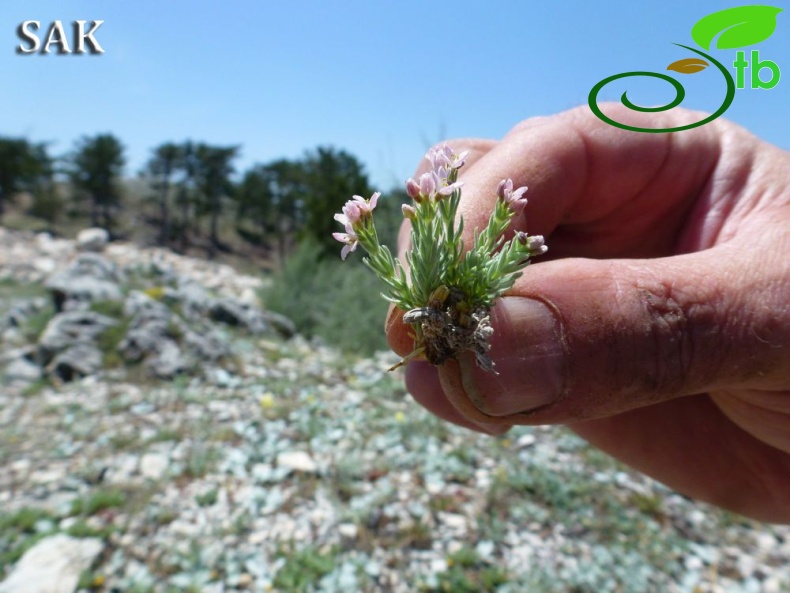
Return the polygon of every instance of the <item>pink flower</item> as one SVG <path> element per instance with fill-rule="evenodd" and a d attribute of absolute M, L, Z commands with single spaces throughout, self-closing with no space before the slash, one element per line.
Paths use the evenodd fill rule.
<path fill-rule="evenodd" d="M 545 241 L 543 235 L 528 236 L 524 231 L 519 231 L 516 235 L 517 240 L 521 243 L 528 246 L 531 256 L 540 255 L 546 252 L 549 249 L 544 245 Z"/>
<path fill-rule="evenodd" d="M 437 171 L 441 168 L 459 169 L 464 165 L 465 159 L 468 155 L 469 151 L 464 151 L 456 155 L 448 145 L 444 145 L 432 149 L 425 155 L 431 164 L 433 169 Z"/>
<path fill-rule="evenodd" d="M 351 221 L 347 215 L 340 213 L 336 213 L 333 218 L 344 226 L 347 232 L 352 232 L 353 229 Z"/>
<path fill-rule="evenodd" d="M 341 252 L 341 257 L 344 261 L 350 252 L 354 251 L 359 243 L 359 237 L 357 233 L 358 228 L 363 224 L 364 220 L 370 218 L 380 196 L 380 192 L 375 192 L 369 200 L 356 195 L 344 205 L 341 213 L 334 214 L 334 220 L 340 223 L 344 226 L 345 233 L 333 233 L 333 237 L 337 240 L 345 244 Z"/>
<path fill-rule="evenodd" d="M 528 189 L 526 186 L 513 190 L 513 183 L 512 179 L 504 179 L 499 184 L 497 190 L 497 194 L 505 203 L 509 205 L 511 209 L 517 212 L 525 207 L 527 203 L 527 199 L 522 196 Z"/>
<path fill-rule="evenodd" d="M 367 200 L 355 194 L 352 199 L 346 202 L 342 209 L 342 214 L 336 214 L 334 218 L 346 226 L 350 225 L 353 226 L 359 223 L 363 219 L 371 216 L 372 212 L 375 207 L 380 196 L 380 192 L 376 192 Z M 344 217 L 342 220 L 337 217 Z"/>
<path fill-rule="evenodd" d="M 460 188 L 464 183 L 460 181 L 457 181 L 451 184 L 446 185 L 438 190 L 437 193 L 442 196 L 448 196 L 452 194 L 455 190 Z"/>
<path fill-rule="evenodd" d="M 422 174 L 419 178 L 420 195 L 425 198 L 430 198 L 436 191 L 438 179 L 435 172 L 427 172 Z"/>
<path fill-rule="evenodd" d="M 436 200 L 449 195 L 462 186 L 462 182 L 458 181 L 451 184 L 447 184 L 446 171 L 440 167 L 439 172 L 432 171 L 423 173 L 415 184 L 418 185 L 418 195 L 414 198 L 418 203 L 423 199 Z M 407 184 L 407 192 L 411 192 L 415 191 L 411 184 Z M 438 172 L 445 173 L 444 177 Z"/>
<path fill-rule="evenodd" d="M 406 191 L 408 196 L 414 200 L 419 201 L 420 197 L 420 186 L 413 178 L 409 178 L 406 183 Z"/>
<path fill-rule="evenodd" d="M 345 260 L 349 253 L 354 251 L 359 243 L 359 237 L 346 225 L 346 233 L 341 233 L 337 232 L 332 235 L 335 239 L 345 244 L 341 251 L 341 259 Z"/>
<path fill-rule="evenodd" d="M 539 255 L 545 253 L 548 249 L 544 242 L 544 237 L 540 235 L 536 235 L 534 236 L 530 236 L 528 245 L 530 250 L 531 255 Z"/>

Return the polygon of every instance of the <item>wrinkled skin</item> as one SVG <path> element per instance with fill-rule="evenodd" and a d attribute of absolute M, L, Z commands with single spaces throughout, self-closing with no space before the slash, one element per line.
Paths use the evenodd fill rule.
<path fill-rule="evenodd" d="M 724 119 L 676 134 L 650 134 L 625 131 L 605 124 L 583 107 L 553 116 L 525 120 L 499 141 L 464 139 L 447 142 L 456 150 L 472 149 L 459 178 L 464 182 L 461 207 L 469 242 L 473 228 L 485 226 L 499 180 L 512 176 L 515 186 L 529 185 L 527 210 L 515 222 L 516 229 L 546 236 L 549 253 L 527 268 L 510 293 L 495 306 L 492 356 L 501 374 L 485 373 L 466 355 L 438 367 L 414 361 L 407 368 L 407 387 L 417 401 L 445 420 L 498 435 L 514 424 L 566 424 L 595 446 L 683 493 L 763 521 L 790 522 L 790 154 L 762 141 Z M 638 114 L 610 105 L 608 111 L 620 122 L 662 128 L 701 120 L 702 114 L 680 110 L 665 114 Z M 386 323 L 392 349 L 405 356 L 413 345 L 400 311 L 392 310 Z M 400 250 L 407 247 L 408 227 L 401 231 Z"/>

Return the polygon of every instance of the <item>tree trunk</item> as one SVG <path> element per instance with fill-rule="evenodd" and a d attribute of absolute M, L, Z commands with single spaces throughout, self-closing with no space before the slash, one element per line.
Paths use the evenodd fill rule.
<path fill-rule="evenodd" d="M 259 229 L 260 235 L 260 240 L 259 242 L 262 248 L 266 249 L 268 248 L 267 241 L 267 228 L 266 219 L 263 217 L 261 217 L 258 222 Z"/>
<path fill-rule="evenodd" d="M 181 253 L 185 253 L 188 243 L 188 238 L 187 234 L 189 226 L 189 205 L 185 198 L 181 206 L 181 224 L 179 242 Z"/>
<path fill-rule="evenodd" d="M 160 197 L 160 225 L 159 246 L 168 247 L 170 236 L 170 232 L 169 209 L 168 204 L 169 184 L 165 182 Z"/>
<path fill-rule="evenodd" d="M 209 259 L 214 259 L 219 245 L 218 234 L 218 226 L 219 212 L 216 204 L 212 203 L 210 211 L 210 225 L 209 248 Z"/>
<path fill-rule="evenodd" d="M 91 227 L 99 227 L 99 216 L 97 200 L 93 197 L 91 200 L 90 216 L 91 220 Z"/>

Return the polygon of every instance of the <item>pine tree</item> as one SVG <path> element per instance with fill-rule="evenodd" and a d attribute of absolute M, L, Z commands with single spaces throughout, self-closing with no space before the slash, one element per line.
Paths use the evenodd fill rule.
<path fill-rule="evenodd" d="M 39 192 L 43 191 L 49 181 L 51 184 L 52 170 L 52 159 L 48 156 L 45 144 L 34 144 L 23 138 L 8 138 L 0 137 L 0 223 L 5 212 L 6 205 L 14 200 L 19 193 L 26 191 L 31 192 L 34 196 Z"/>
<path fill-rule="evenodd" d="M 69 174 L 75 195 L 78 200 L 84 199 L 88 201 L 90 217 L 92 226 L 100 226 L 111 233 L 115 225 L 115 216 L 122 206 L 121 202 L 122 194 L 119 182 L 125 165 L 124 150 L 120 141 L 111 134 L 101 134 L 91 137 L 84 137 L 78 141 L 75 149 L 70 156 Z"/>
<path fill-rule="evenodd" d="M 175 187 L 175 176 L 183 164 L 184 146 L 168 142 L 160 145 L 153 150 L 153 155 L 146 164 L 145 173 L 151 178 L 152 199 L 156 204 L 159 210 L 158 227 L 158 244 L 164 246 L 170 244 L 172 229 L 172 221 L 171 202 Z"/>
<path fill-rule="evenodd" d="M 234 170 L 232 162 L 238 155 L 239 147 L 221 147 L 199 144 L 195 152 L 196 172 L 199 206 L 199 213 L 209 216 L 209 233 L 208 254 L 209 258 L 215 257 L 217 251 L 221 246 L 218 227 L 220 216 L 227 198 L 233 191 L 233 185 L 231 179 Z"/>

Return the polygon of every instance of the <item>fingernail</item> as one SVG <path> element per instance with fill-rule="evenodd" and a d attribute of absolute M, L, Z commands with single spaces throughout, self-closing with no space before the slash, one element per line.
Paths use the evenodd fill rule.
<path fill-rule="evenodd" d="M 470 397 L 483 412 L 495 416 L 501 416 L 533 410 L 552 403 L 558 399 L 563 392 L 565 383 L 565 345 L 563 339 L 562 323 L 558 313 L 550 303 L 524 297 L 505 297 L 497 302 L 492 311 L 492 322 L 494 333 L 489 354 L 495 364 L 496 374 L 483 370 L 472 362 L 472 356 L 466 359 L 462 373 L 465 377 L 464 386 Z"/>
<path fill-rule="evenodd" d="M 512 427 L 511 425 L 499 424 L 479 423 L 478 425 L 488 434 L 492 436 L 501 436 L 508 432 Z"/>
<path fill-rule="evenodd" d="M 389 332 L 391 328 L 395 323 L 399 321 L 402 316 L 402 312 L 399 308 L 392 304 L 390 304 L 388 310 L 387 316 L 385 322 L 385 331 Z"/>

